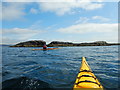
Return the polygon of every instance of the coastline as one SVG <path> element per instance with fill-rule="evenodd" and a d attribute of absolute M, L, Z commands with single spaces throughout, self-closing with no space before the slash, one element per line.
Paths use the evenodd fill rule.
<path fill-rule="evenodd" d="M 72 47 L 77 46 L 107 46 L 120 45 L 120 43 L 108 43 L 105 41 L 99 41 L 88 43 L 80 43 L 66 42 L 57 41 L 53 41 L 48 44 L 46 44 L 46 42 L 42 40 L 35 40 L 31 41 L 21 42 L 20 43 L 13 45 L 9 46 L 12 47 L 41 47 L 45 44 L 49 47 L 70 47 L 74 46 Z"/>

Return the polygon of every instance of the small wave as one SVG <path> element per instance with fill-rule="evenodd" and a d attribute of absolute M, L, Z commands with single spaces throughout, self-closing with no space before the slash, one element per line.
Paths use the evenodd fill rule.
<path fill-rule="evenodd" d="M 3 76 L 5 76 L 11 73 L 12 72 L 6 71 L 4 72 L 3 70 L 2 75 Z"/>
<path fill-rule="evenodd" d="M 26 61 L 21 63 L 19 62 L 10 63 L 3 65 L 6 66 L 22 66 L 20 65 L 24 66 L 22 65 L 28 65 L 39 64 L 37 62 L 31 61 Z"/>
<path fill-rule="evenodd" d="M 7 90 L 12 89 L 10 90 L 15 90 L 19 89 L 20 90 L 39 90 L 44 89 L 51 90 L 52 89 L 50 84 L 49 84 L 46 82 L 39 80 L 25 77 L 18 77 L 20 78 L 15 78 L 8 80 L 7 80 L 3 82 L 2 83 L 2 90 Z"/>
<path fill-rule="evenodd" d="M 42 68 L 41 66 L 34 68 L 23 72 L 23 74 L 31 72 Z"/>
<path fill-rule="evenodd" d="M 41 56 L 36 55 L 32 55 L 30 56 L 17 56 L 20 57 L 24 57 L 22 58 L 27 57 L 43 57 Z"/>
<path fill-rule="evenodd" d="M 18 66 L 21 65 L 28 65 L 39 64 L 37 62 L 31 61 L 28 61 L 18 64 Z"/>

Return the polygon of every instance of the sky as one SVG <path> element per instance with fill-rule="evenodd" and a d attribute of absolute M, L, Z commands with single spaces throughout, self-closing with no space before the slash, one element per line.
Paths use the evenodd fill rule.
<path fill-rule="evenodd" d="M 51 2 L 49 1 L 44 2 L 42 0 L 39 2 L 36 0 L 27 1 L 25 0 L 14 2 L 16 0 L 4 0 L 0 6 L 3 10 L 0 10 L 1 14 L 0 18 L 2 22 L 2 25 L 0 26 L 2 38 L 1 44 L 14 44 L 25 41 L 34 40 L 43 40 L 47 42 L 48 43 L 52 41 L 63 41 L 79 43 L 84 42 L 104 41 L 111 42 L 118 42 L 118 2 L 106 2 L 103 0 L 97 0 L 93 2 L 95 0 L 76 0 L 62 1 L 62 0 L 58 2 L 56 1 Z"/>

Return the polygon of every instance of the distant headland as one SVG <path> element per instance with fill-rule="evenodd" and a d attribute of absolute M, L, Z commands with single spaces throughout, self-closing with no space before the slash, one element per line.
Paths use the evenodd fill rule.
<path fill-rule="evenodd" d="M 52 43 L 47 44 L 48 47 L 57 47 L 57 46 L 61 47 L 74 46 L 107 46 L 116 45 L 120 45 L 120 43 L 108 43 L 105 41 L 99 41 L 88 43 L 77 43 L 67 42 L 55 41 L 50 42 Z M 45 44 L 47 43 L 46 42 L 42 40 L 33 40 L 31 41 L 21 42 L 15 45 L 9 46 L 12 47 L 41 47 Z"/>

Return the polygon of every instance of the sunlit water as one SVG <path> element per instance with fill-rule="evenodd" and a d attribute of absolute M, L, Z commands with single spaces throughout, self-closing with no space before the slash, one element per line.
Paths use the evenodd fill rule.
<path fill-rule="evenodd" d="M 40 50 L 36 51 L 31 50 L 34 48 L 26 48 L 22 47 L 16 48 L 3 46 L 2 49 L 2 66 L 3 70 L 2 73 L 3 77 L 2 78 L 3 84 L 3 88 L 17 88 L 28 89 L 26 88 L 33 89 L 38 89 L 44 87 L 53 89 L 62 88 L 67 88 L 71 89 L 72 88 L 79 70 L 81 62 L 81 57 L 86 57 L 88 63 L 96 76 L 104 87 L 105 88 L 118 88 L 118 46 L 96 46 L 76 47 L 60 47 L 61 49 L 52 50 L 44 51 Z"/>

